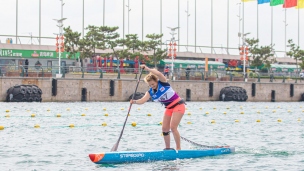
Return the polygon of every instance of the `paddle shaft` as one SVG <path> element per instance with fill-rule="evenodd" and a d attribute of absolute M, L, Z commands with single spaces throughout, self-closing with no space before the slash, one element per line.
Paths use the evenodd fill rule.
<path fill-rule="evenodd" d="M 111 151 L 117 151 L 120 140 L 123 134 L 126 123 L 128 119 L 129 114 L 132 106 L 132 103 L 130 103 L 130 104 L 126 118 L 122 129 L 119 137 L 116 143 L 112 148 Z M 137 91 L 138 86 L 144 69 L 144 67 L 141 71 L 137 84 L 135 90 L 134 94 L 132 96 L 132 102 L 134 99 L 134 97 Z"/>

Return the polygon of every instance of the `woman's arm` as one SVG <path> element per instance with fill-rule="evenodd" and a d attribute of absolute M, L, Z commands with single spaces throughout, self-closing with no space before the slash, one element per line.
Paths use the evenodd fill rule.
<path fill-rule="evenodd" d="M 151 69 L 149 68 L 145 65 L 141 65 L 140 67 L 145 69 L 145 70 L 150 72 L 156 75 L 157 77 L 158 75 L 159 80 L 162 82 L 167 82 L 167 79 L 166 78 L 162 73 L 155 69 Z"/>
<path fill-rule="evenodd" d="M 137 100 L 132 100 L 131 98 L 130 103 L 135 104 L 140 104 L 138 105 L 143 104 L 146 102 L 150 99 L 150 95 L 147 91 L 145 94 L 141 99 Z"/>

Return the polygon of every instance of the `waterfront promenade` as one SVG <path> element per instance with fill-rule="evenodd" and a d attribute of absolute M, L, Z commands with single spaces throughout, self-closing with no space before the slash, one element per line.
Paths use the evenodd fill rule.
<path fill-rule="evenodd" d="M 54 78 L 7 77 L 6 77 L 0 77 L 1 101 L 5 101 L 8 88 L 16 85 L 29 84 L 34 84 L 41 88 L 42 92 L 42 102 L 64 102 L 81 101 L 82 91 L 84 87 L 86 90 L 86 100 L 90 102 L 95 101 L 113 102 L 116 101 L 127 101 L 129 97 L 134 91 L 137 79 L 132 78 L 126 79 L 104 78 L 100 79 L 91 77 L 85 78 L 57 78 L 57 92 L 56 96 L 52 96 L 52 81 Z M 191 91 L 190 96 L 191 101 L 218 101 L 221 89 L 228 86 L 238 86 L 246 89 L 248 97 L 247 101 L 258 102 L 262 101 L 269 102 L 271 101 L 271 92 L 274 90 L 276 94 L 275 101 L 279 102 L 280 101 L 288 102 L 295 101 L 300 101 L 301 96 L 304 92 L 303 86 L 304 86 L 303 82 L 298 81 L 296 84 L 294 80 L 285 80 L 285 83 L 280 82 L 283 80 L 274 80 L 274 82 L 269 82 L 269 79 L 261 79 L 261 82 L 257 82 L 257 78 L 249 82 L 239 81 L 220 81 L 216 80 L 212 81 L 192 80 L 169 80 L 169 82 L 180 95 L 184 98 L 186 98 L 186 91 L 187 89 Z M 142 81 L 139 85 L 138 92 L 145 92 L 148 90 L 148 86 Z M 256 83 L 256 95 L 252 97 L 252 84 Z M 294 96 L 290 97 L 290 88 L 293 83 L 294 89 Z M 213 82 L 213 87 L 212 96 L 210 96 L 210 82 Z M 110 96 L 110 89 L 113 89 L 114 94 Z M 111 79 L 115 84 L 111 87 L 110 83 Z"/>

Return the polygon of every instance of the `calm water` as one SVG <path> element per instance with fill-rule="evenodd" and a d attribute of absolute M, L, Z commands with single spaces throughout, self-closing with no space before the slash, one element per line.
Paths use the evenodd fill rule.
<path fill-rule="evenodd" d="M 212 157 L 164 162 L 111 165 L 96 165 L 90 161 L 87 154 L 109 151 L 118 138 L 129 104 L 125 103 L 94 103 L 0 103 L 0 125 L 6 126 L 4 130 L 0 131 L 0 170 L 78 170 L 180 170 L 304 170 L 304 104 L 300 103 L 241 103 L 231 102 L 227 103 L 219 102 L 188 103 L 186 113 L 179 128 L 181 135 L 198 143 L 206 145 L 230 145 L 236 147 L 236 153 L 227 155 Z M 162 149 L 164 146 L 159 123 L 162 119 L 163 109 L 159 103 L 148 103 L 140 106 L 134 105 L 118 150 L 147 150 Z M 191 144 L 182 141 L 182 148 L 187 149 L 191 148 Z M 131 127 L 131 122 L 137 122 L 137 127 Z M 34 124 L 39 124 L 41 128 L 34 128 Z M 74 128 L 67 127 L 71 124 L 75 124 Z M 30 114 L 37 114 L 33 119 Z M 153 116 L 146 116 L 149 112 Z M 100 126 L 105 122 L 107 126 Z M 11 110 L 7 114 L 5 110 Z M 297 121 L 301 117 L 303 121 Z M 173 140 L 171 145 L 175 147 Z M 10 114 L 9 118 L 4 116 Z M 61 114 L 60 118 L 55 116 Z M 214 125 L 210 122 L 214 120 Z"/>

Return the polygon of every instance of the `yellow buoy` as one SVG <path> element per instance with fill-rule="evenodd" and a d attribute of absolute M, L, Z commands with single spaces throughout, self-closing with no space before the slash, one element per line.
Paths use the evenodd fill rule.
<path fill-rule="evenodd" d="M 107 123 L 103 122 L 105 123 L 102 123 L 102 126 L 107 126 Z"/>
<path fill-rule="evenodd" d="M 104 115 L 104 116 L 108 116 L 108 113 L 107 113 L 105 114 Z"/>
<path fill-rule="evenodd" d="M 223 114 L 228 114 L 225 112 L 223 112 Z"/>
<path fill-rule="evenodd" d="M 276 120 L 279 122 L 282 122 L 282 120 L 280 119 Z"/>
<path fill-rule="evenodd" d="M 304 110 L 301 111 L 304 112 Z"/>
<path fill-rule="evenodd" d="M 150 114 L 150 113 L 146 115 L 148 116 L 153 116 Z"/>
<path fill-rule="evenodd" d="M 206 114 L 209 114 L 209 112 L 206 112 Z"/>
<path fill-rule="evenodd" d="M 7 118 L 11 116 L 8 114 L 4 116 L 7 117 Z"/>
<path fill-rule="evenodd" d="M 130 114 L 127 115 L 130 116 Z"/>
<path fill-rule="evenodd" d="M 124 108 L 121 108 L 121 110 L 124 110 Z"/>
<path fill-rule="evenodd" d="M 35 126 L 34 124 L 34 128 L 40 128 L 40 125 L 36 124 Z"/>
<path fill-rule="evenodd" d="M 27 110 L 27 112 L 30 112 L 30 110 Z"/>
<path fill-rule="evenodd" d="M 61 117 L 61 114 L 57 114 L 56 117 Z"/>
<path fill-rule="evenodd" d="M 273 113 L 277 112 L 275 111 L 277 110 L 273 110 Z"/>
<path fill-rule="evenodd" d="M 48 113 L 50 110 L 51 109 L 47 109 Z"/>
<path fill-rule="evenodd" d="M 202 110 L 202 108 L 200 108 L 198 109 Z"/>
<path fill-rule="evenodd" d="M 280 106 L 279 106 L 276 108 L 280 108 Z"/>
<path fill-rule="evenodd" d="M 189 120 L 187 123 L 188 124 L 192 124 Z"/>
<path fill-rule="evenodd" d="M 235 122 L 239 122 L 239 120 L 235 120 Z"/>
<path fill-rule="evenodd" d="M 140 108 L 139 108 L 136 110 L 140 110 Z"/>
<path fill-rule="evenodd" d="M 88 110 L 88 108 L 85 108 L 85 110 Z"/>
<path fill-rule="evenodd" d="M 7 112 L 7 113 L 11 111 L 9 110 L 4 111 Z"/>
<path fill-rule="evenodd" d="M 290 111 L 292 110 L 288 110 L 288 113 L 292 112 Z"/>
<path fill-rule="evenodd" d="M 86 114 L 81 114 L 81 116 L 86 116 Z"/>
<path fill-rule="evenodd" d="M 230 109 L 228 106 L 226 109 Z"/>
<path fill-rule="evenodd" d="M 0 130 L 4 130 L 4 126 L 0 125 Z"/>
<path fill-rule="evenodd" d="M 106 108 L 103 108 L 104 111 L 106 111 Z"/>
<path fill-rule="evenodd" d="M 267 106 L 264 108 L 268 109 L 268 106 Z"/>
<path fill-rule="evenodd" d="M 259 120 L 259 119 L 255 121 L 257 122 L 262 122 Z"/>
<path fill-rule="evenodd" d="M 215 110 L 216 108 L 217 107 L 212 108 Z"/>
<path fill-rule="evenodd" d="M 189 113 L 188 111 L 188 115 L 191 115 L 190 111 Z"/>
<path fill-rule="evenodd" d="M 134 127 L 138 124 L 136 122 L 132 122 L 131 126 L 132 125 Z"/>
<path fill-rule="evenodd" d="M 302 106 L 299 107 L 302 108 Z"/>
<path fill-rule="evenodd" d="M 258 114 L 260 114 L 260 111 L 257 111 Z"/>
<path fill-rule="evenodd" d="M 74 128 L 76 126 L 74 124 L 70 124 L 69 126 L 70 128 Z"/>
<path fill-rule="evenodd" d="M 35 114 L 31 114 L 31 117 L 35 117 L 36 115 Z"/>
<path fill-rule="evenodd" d="M 241 112 L 241 114 L 244 114 L 244 112 Z"/>
<path fill-rule="evenodd" d="M 70 108 L 67 108 L 67 111 L 70 111 Z"/>
<path fill-rule="evenodd" d="M 211 123 L 214 124 L 215 122 L 215 120 L 211 120 Z"/>
<path fill-rule="evenodd" d="M 162 125 L 162 122 L 159 122 L 159 125 Z"/>
<path fill-rule="evenodd" d="M 301 119 L 299 117 L 297 121 L 301 121 Z"/>

